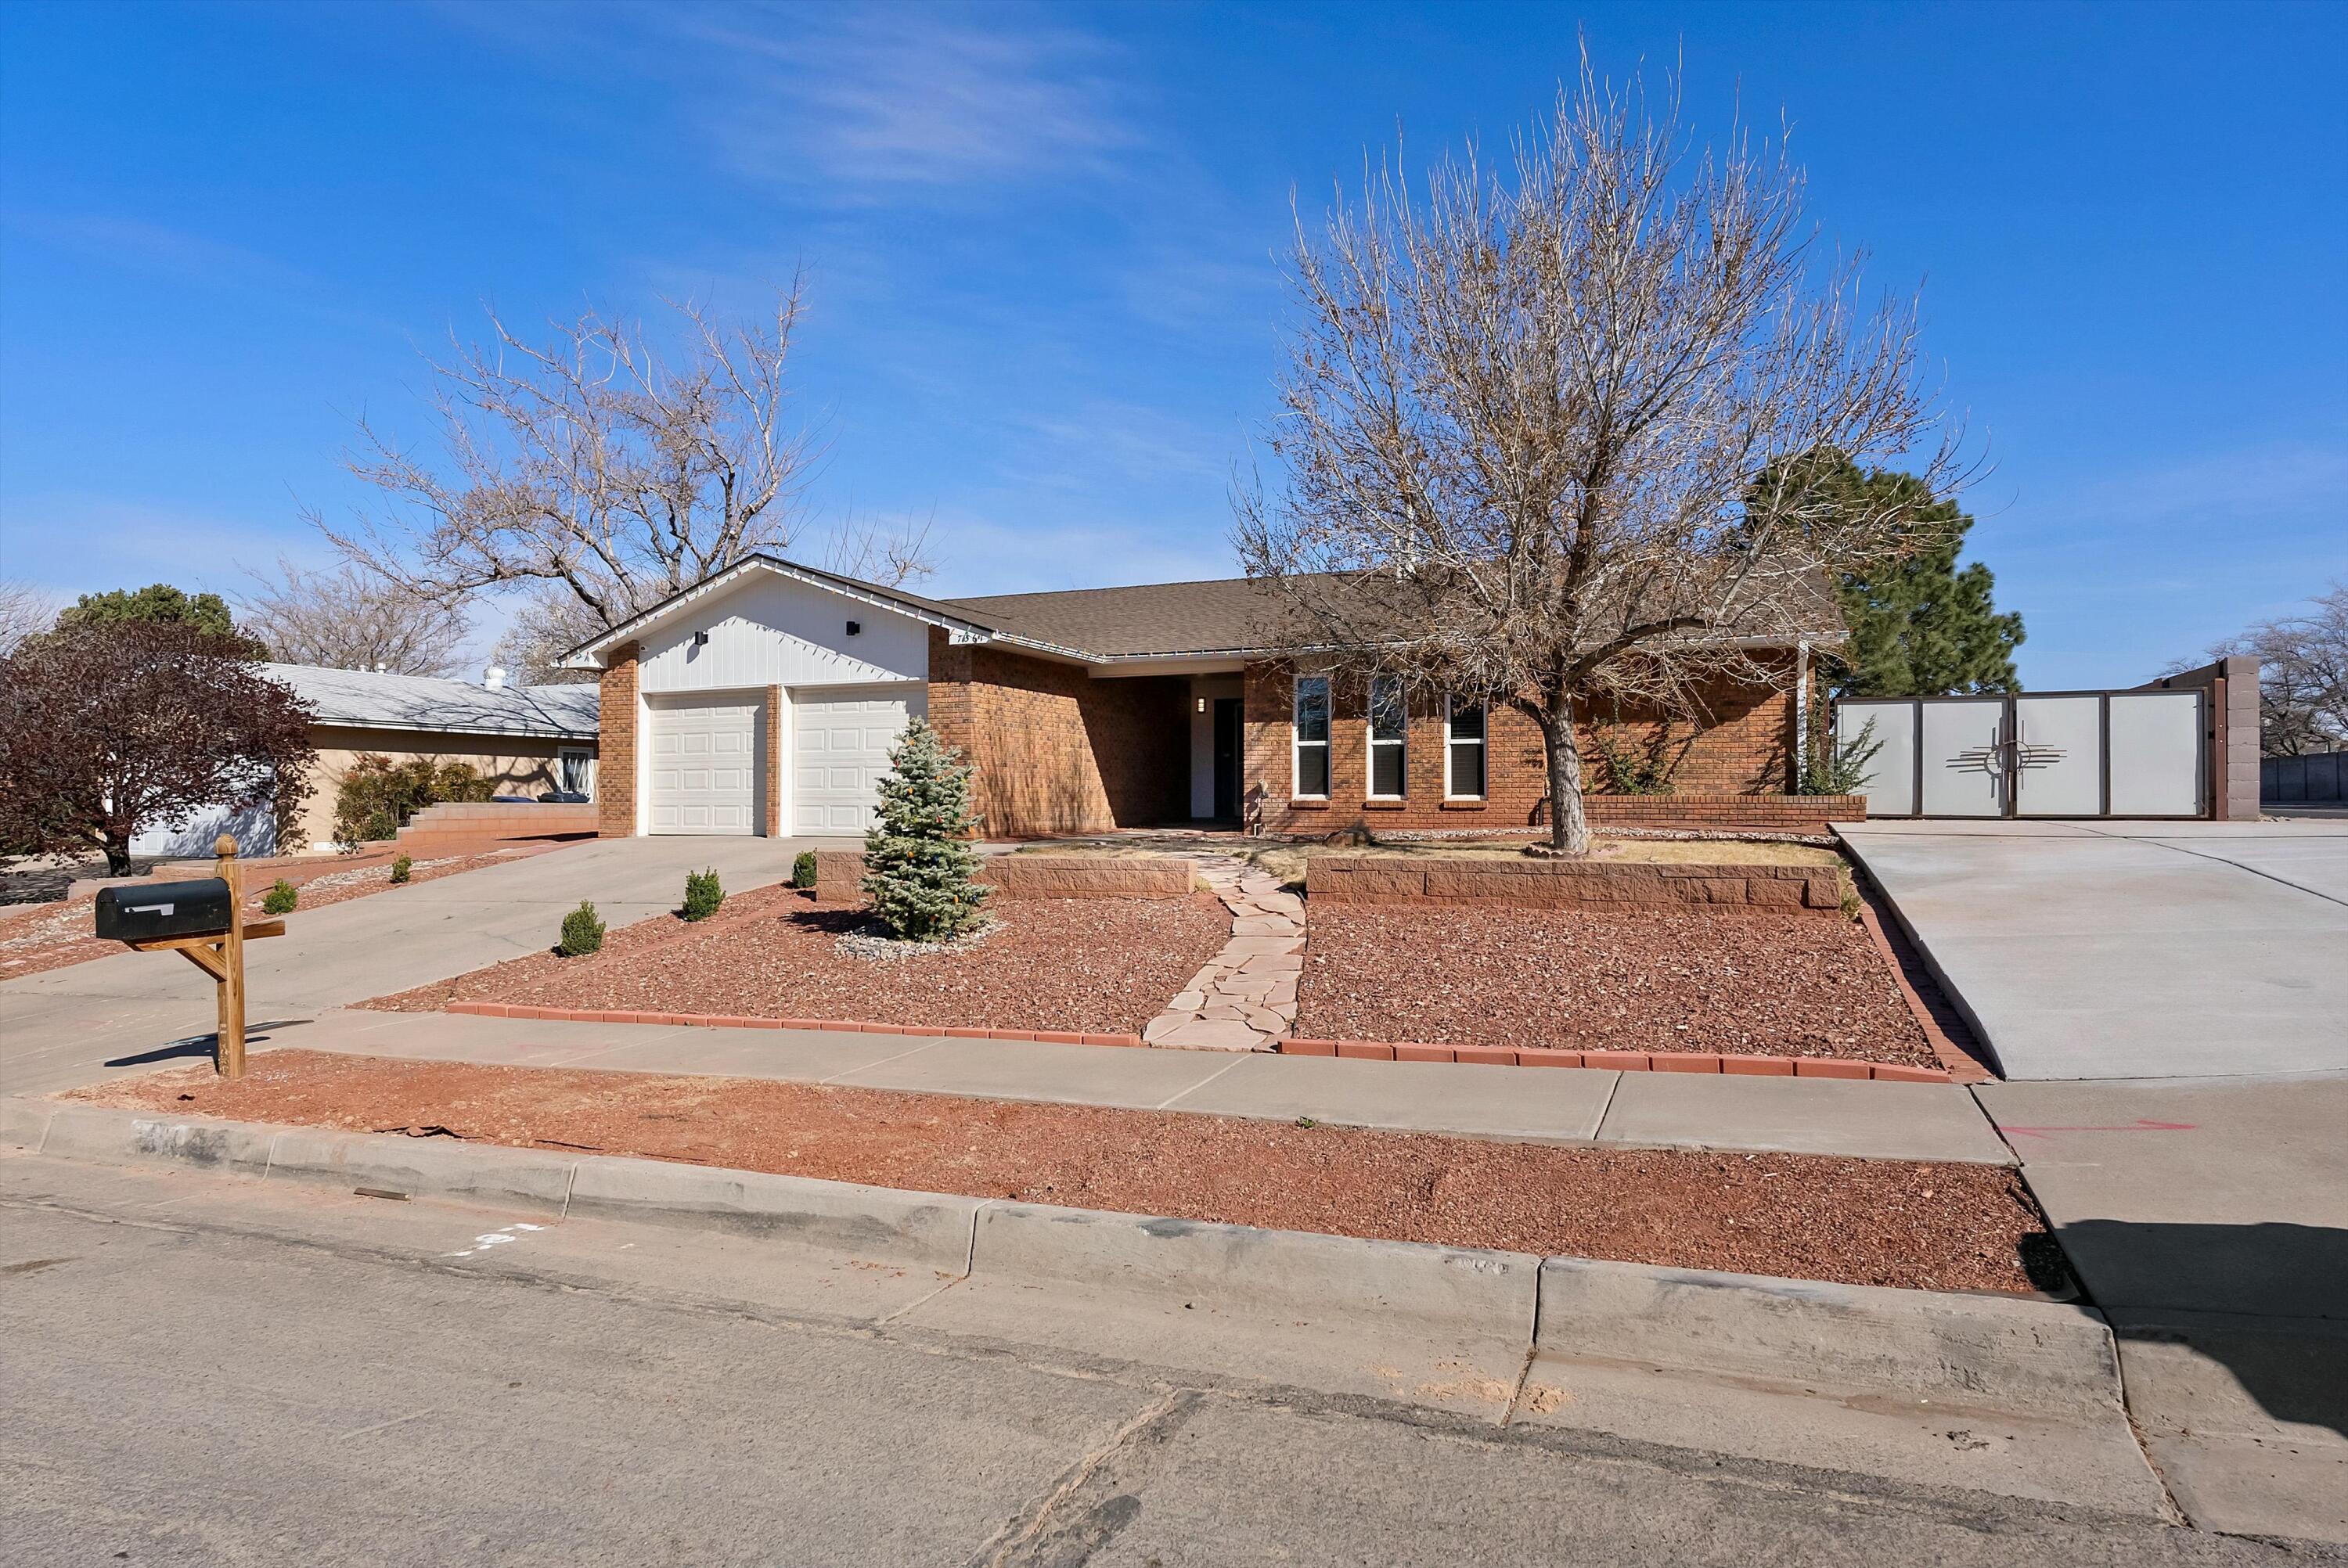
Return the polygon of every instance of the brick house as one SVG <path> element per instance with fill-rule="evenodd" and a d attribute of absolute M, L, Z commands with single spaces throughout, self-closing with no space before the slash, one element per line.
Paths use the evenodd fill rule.
<path fill-rule="evenodd" d="M 869 825 L 888 749 L 910 716 L 922 715 L 976 766 L 975 800 L 988 836 L 1014 837 L 1215 821 L 1281 835 L 1316 835 L 1364 822 L 1376 830 L 1516 831 L 1542 820 L 1546 787 L 1539 731 L 1512 710 L 1481 710 L 1382 675 L 1292 668 L 1262 653 L 1266 596 L 1244 579 L 936 600 L 766 556 L 751 556 L 572 651 L 569 665 L 602 672 L 599 818 L 604 836 L 676 833 L 860 835 Z M 1612 794 L 1593 777 L 1591 815 L 1598 822 L 1758 827 L 1809 819 L 1815 810 L 1785 799 L 1796 706 L 1786 691 L 1774 686 L 1711 692 L 1708 723 L 1695 734 L 1636 713 L 1607 714 L 1588 738 L 1625 756 L 1658 755 L 1673 763 L 1669 794 Z"/>

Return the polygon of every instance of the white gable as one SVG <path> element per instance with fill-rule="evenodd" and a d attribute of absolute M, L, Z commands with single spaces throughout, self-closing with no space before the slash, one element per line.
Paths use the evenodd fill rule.
<path fill-rule="evenodd" d="M 639 691 L 644 694 L 777 686 L 790 687 L 927 680 L 928 627 L 912 617 L 770 571 L 752 571 L 640 639 Z M 694 637 L 705 631 L 708 640 L 696 647 Z M 851 621 L 860 627 L 855 636 L 846 630 Z"/>

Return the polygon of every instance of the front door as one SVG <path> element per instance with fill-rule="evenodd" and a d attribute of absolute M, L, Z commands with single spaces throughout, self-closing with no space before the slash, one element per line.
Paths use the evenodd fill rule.
<path fill-rule="evenodd" d="M 1220 820 L 1235 819 L 1240 814 L 1241 767 L 1242 700 L 1238 698 L 1215 698 L 1213 704 L 1213 816 Z"/>

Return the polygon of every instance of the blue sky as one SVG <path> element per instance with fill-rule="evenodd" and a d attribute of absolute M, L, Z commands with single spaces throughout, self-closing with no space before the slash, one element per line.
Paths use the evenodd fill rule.
<path fill-rule="evenodd" d="M 0 574 L 67 592 L 163 580 L 226 589 L 280 552 L 321 558 L 296 509 L 360 499 L 335 463 L 359 412 L 407 436 L 427 435 L 417 349 L 476 331 L 483 301 L 527 323 L 595 303 L 640 311 L 675 292 L 741 306 L 804 263 L 813 292 L 796 384 L 829 455 L 809 497 L 813 513 L 935 516 L 943 595 L 1230 574 L 1230 471 L 1268 411 L 1285 311 L 1277 269 L 1292 190 L 1312 212 L 1401 132 L 1410 161 L 1477 139 L 1498 146 L 1550 101 L 1584 33 L 1603 72 L 1685 61 L 1687 109 L 1700 134 L 1786 120 L 1828 240 L 1869 248 L 1877 281 L 1924 286 L 1929 352 L 1990 471 L 1967 497 L 2003 605 L 2026 613 L 2025 683 L 2039 688 L 2131 683 L 2348 570 L 2348 6 L 1829 5 L 850 7 L 273 5 L 88 6 L 19 3 L 0 12 Z"/>

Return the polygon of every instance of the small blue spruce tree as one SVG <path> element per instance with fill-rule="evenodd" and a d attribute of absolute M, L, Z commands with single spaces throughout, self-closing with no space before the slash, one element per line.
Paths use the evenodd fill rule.
<path fill-rule="evenodd" d="M 970 806 L 971 769 L 922 719 L 913 720 L 891 753 L 891 771 L 878 784 L 878 819 L 866 836 L 861 886 L 882 926 L 902 940 L 950 941 L 975 926 L 988 888 L 973 880 L 981 858 L 970 837 L 975 824 Z"/>

